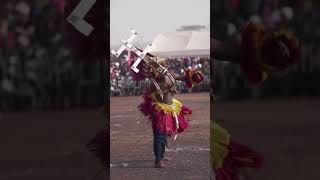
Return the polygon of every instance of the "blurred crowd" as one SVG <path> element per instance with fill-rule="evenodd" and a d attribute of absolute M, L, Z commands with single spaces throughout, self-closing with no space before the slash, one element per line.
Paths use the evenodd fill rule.
<path fill-rule="evenodd" d="M 0 109 L 31 107 L 65 107 L 78 106 L 86 104 L 98 104 L 102 99 L 97 92 L 101 85 L 100 72 L 98 63 L 83 64 L 75 60 L 69 50 L 65 45 L 63 34 L 63 28 L 64 18 L 63 14 L 64 0 L 2 0 L 0 8 Z M 320 95 L 320 84 L 316 78 L 320 73 L 320 63 L 318 59 L 320 55 L 320 16 L 319 12 L 320 2 L 312 0 L 212 0 L 211 18 L 213 19 L 211 26 L 212 35 L 219 40 L 227 40 L 239 32 L 241 25 L 247 21 L 261 22 L 269 29 L 274 30 L 285 28 L 294 32 L 298 37 L 302 45 L 302 62 L 289 71 L 286 76 L 271 78 L 260 88 L 251 88 L 245 79 L 238 65 L 215 62 L 211 69 L 215 74 L 214 79 L 215 95 L 223 97 L 258 97 L 268 95 Z M 148 85 L 148 81 L 135 82 L 129 77 L 126 57 L 116 59 L 111 56 L 110 69 L 111 95 L 118 96 L 140 95 L 144 87 Z M 191 91 L 204 91 L 209 89 L 210 81 L 209 59 L 193 57 L 182 57 L 170 60 L 170 69 L 178 73 L 184 73 L 186 68 L 191 67 L 203 71 L 205 76 L 205 82 Z M 179 92 L 189 92 L 181 81 L 178 86 Z"/>
<path fill-rule="evenodd" d="M 129 72 L 130 68 L 128 64 L 128 59 L 126 55 L 125 55 L 120 58 L 111 57 L 110 70 L 110 81 L 111 83 L 110 92 L 112 96 L 134 96 L 143 94 L 143 89 L 150 84 L 150 80 L 142 81 L 133 81 L 131 77 Z M 190 57 L 183 57 L 181 58 L 174 58 L 168 59 L 169 71 L 174 72 L 180 74 L 184 74 L 186 69 L 191 68 L 202 71 L 204 75 L 204 82 L 198 86 L 191 89 L 189 89 L 185 86 L 184 82 L 177 81 L 177 88 L 178 92 L 185 93 L 190 92 L 209 91 L 210 83 L 210 68 L 209 64 L 210 62 L 208 58 Z"/>
<path fill-rule="evenodd" d="M 215 62 L 211 70 L 215 73 L 214 80 L 214 87 L 215 95 L 224 99 L 245 98 L 251 97 L 255 98 L 269 96 L 285 96 L 308 95 L 320 95 L 320 85 L 316 77 L 320 75 L 320 64 L 319 60 L 320 54 L 320 23 L 320 10 L 320 2 L 313 0 L 222 0 L 213 0 L 212 2 L 214 5 L 211 14 L 213 20 L 211 24 L 211 34 L 214 38 L 225 41 L 231 38 L 238 33 L 241 26 L 248 21 L 263 23 L 267 29 L 274 31 L 284 29 L 291 31 L 299 38 L 302 50 L 302 58 L 301 63 L 290 69 L 289 72 L 282 76 L 269 78 L 260 88 L 254 88 L 248 84 L 238 65 L 220 62 Z"/>
<path fill-rule="evenodd" d="M 85 99 L 92 99 L 97 98 L 86 94 L 98 94 L 89 91 L 88 89 L 97 88 L 99 81 L 97 73 L 98 69 L 97 64 L 84 65 L 74 60 L 69 50 L 65 45 L 63 34 L 63 14 L 64 0 L 2 0 L 0 8 L 0 103 L 1 109 L 14 109 L 28 107 L 70 107 L 89 103 L 84 103 Z M 94 82 L 86 82 L 91 79 Z M 95 104 L 98 102 L 91 102 Z"/>

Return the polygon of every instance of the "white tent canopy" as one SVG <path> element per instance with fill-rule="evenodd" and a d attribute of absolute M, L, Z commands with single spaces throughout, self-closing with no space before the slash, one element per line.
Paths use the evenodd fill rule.
<path fill-rule="evenodd" d="M 210 57 L 210 35 L 208 31 L 183 31 L 181 32 L 173 32 L 161 33 L 156 36 L 152 43 L 152 50 L 149 52 L 161 57 L 178 57 L 187 56 Z"/>

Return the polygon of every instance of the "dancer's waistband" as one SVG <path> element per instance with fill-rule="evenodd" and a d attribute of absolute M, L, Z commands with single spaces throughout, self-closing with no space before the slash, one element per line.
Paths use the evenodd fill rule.
<path fill-rule="evenodd" d="M 153 93 L 148 96 L 153 100 L 153 104 L 154 104 L 157 110 L 163 110 L 165 113 L 176 114 L 176 115 L 179 114 L 182 108 L 182 103 L 176 99 L 174 98 L 173 97 L 173 101 L 171 105 L 159 102 L 155 97 L 155 94 Z"/>

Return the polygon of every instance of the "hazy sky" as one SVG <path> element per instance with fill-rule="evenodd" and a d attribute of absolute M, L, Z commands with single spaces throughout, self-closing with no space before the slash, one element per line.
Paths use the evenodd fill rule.
<path fill-rule="evenodd" d="M 131 35 L 130 30 L 131 27 L 135 29 L 138 33 L 142 35 L 144 41 L 152 41 L 159 32 L 172 32 L 177 30 L 181 25 L 204 25 L 209 26 L 210 22 L 210 0 L 111 0 L 110 5 L 110 35 L 111 45 L 118 44 L 121 39 L 126 40 Z"/>

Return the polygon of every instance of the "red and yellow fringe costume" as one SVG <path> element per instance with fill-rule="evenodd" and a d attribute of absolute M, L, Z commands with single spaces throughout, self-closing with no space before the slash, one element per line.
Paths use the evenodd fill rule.
<path fill-rule="evenodd" d="M 163 103 L 159 102 L 156 97 L 157 91 L 151 92 L 148 90 L 146 90 L 143 96 L 143 101 L 138 107 L 142 114 L 148 117 L 152 124 L 153 131 L 156 132 L 164 133 L 170 136 L 177 134 L 182 132 L 189 127 L 188 118 L 187 116 L 192 114 L 192 110 L 185 106 L 179 101 L 173 98 L 173 103 L 170 105 Z M 198 84 L 203 80 L 203 76 L 201 72 L 192 70 L 193 69 L 187 69 L 185 77 L 185 81 L 186 85 L 190 88 Z M 138 73 L 135 79 L 141 79 L 142 75 Z M 200 79 L 195 80 L 194 75 L 200 75 Z"/>
<path fill-rule="evenodd" d="M 248 167 L 257 169 L 261 167 L 263 162 L 263 157 L 257 152 L 244 145 L 238 143 L 233 140 L 230 135 L 226 130 L 216 123 L 212 121 L 210 130 L 211 138 L 210 146 L 211 148 L 210 155 L 216 180 L 239 180 L 239 173 L 242 168 Z"/>
<path fill-rule="evenodd" d="M 267 77 L 268 72 L 285 70 L 290 65 L 298 62 L 300 58 L 300 48 L 297 40 L 293 34 L 283 31 L 271 33 L 266 31 L 261 25 L 249 22 L 245 25 L 241 32 L 242 38 L 240 61 L 240 66 L 250 83 L 257 85 L 263 82 Z M 257 169 L 261 167 L 263 162 L 263 157 L 257 152 L 244 145 L 235 142 L 227 131 L 216 123 L 214 121 L 211 125 L 211 140 L 210 144 L 211 148 L 211 159 L 216 180 L 240 180 L 239 175 L 242 168 L 248 167 Z M 274 42 L 279 40 L 287 46 L 290 56 L 288 59 L 280 59 L 272 53 L 263 56 L 262 51 L 271 52 L 268 48 L 272 48 Z"/>
<path fill-rule="evenodd" d="M 260 24 L 249 22 L 242 29 L 241 33 L 242 39 L 240 59 L 240 66 L 247 78 L 252 84 L 257 85 L 263 82 L 267 77 L 268 72 L 277 71 L 283 71 L 289 66 L 293 64 L 298 62 L 300 58 L 300 50 L 299 43 L 297 39 L 292 33 L 287 31 L 269 32 Z M 288 48 L 290 54 L 290 58 L 286 59 L 280 59 L 276 57 L 271 53 L 269 53 L 268 57 L 264 57 L 265 60 L 262 60 L 262 51 L 263 45 L 269 44 L 268 48 L 272 47 L 272 44 L 277 40 L 279 40 L 285 44 Z M 270 49 L 263 49 L 268 52 Z"/>
<path fill-rule="evenodd" d="M 142 114 L 148 117 L 152 124 L 153 131 L 156 132 L 164 133 L 169 136 L 171 136 L 177 133 L 181 133 L 182 132 L 189 127 L 187 115 L 192 115 L 192 110 L 182 105 L 182 103 L 176 99 L 173 99 L 172 105 L 165 104 L 158 101 L 155 96 L 155 92 L 150 92 L 146 91 L 146 92 L 143 96 L 143 101 L 138 107 Z M 177 129 L 176 125 L 176 120 L 178 120 L 179 125 Z"/>

